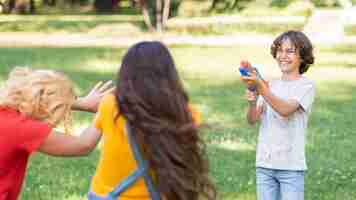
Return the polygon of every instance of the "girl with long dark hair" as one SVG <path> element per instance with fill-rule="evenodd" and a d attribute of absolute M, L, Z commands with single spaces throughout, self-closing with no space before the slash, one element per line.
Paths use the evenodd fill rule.
<path fill-rule="evenodd" d="M 215 188 L 208 176 L 208 165 L 203 141 L 201 140 L 197 126 L 197 113 L 193 111 L 190 105 L 188 96 L 182 85 L 172 57 L 167 48 L 161 42 L 141 42 L 130 48 L 124 57 L 117 78 L 116 89 L 114 93 L 104 97 L 99 107 L 95 122 L 96 128 L 102 133 L 103 143 L 100 160 L 94 177 L 88 199 L 106 199 L 107 194 L 113 191 L 117 185 L 126 181 L 127 177 L 139 167 L 130 144 L 130 133 L 147 165 L 149 174 L 152 179 L 154 189 L 159 195 L 159 199 L 174 200 L 196 200 L 200 199 L 215 200 L 216 196 Z M 141 177 L 119 195 L 118 199 L 123 200 L 144 199 L 153 199 L 145 178 Z"/>

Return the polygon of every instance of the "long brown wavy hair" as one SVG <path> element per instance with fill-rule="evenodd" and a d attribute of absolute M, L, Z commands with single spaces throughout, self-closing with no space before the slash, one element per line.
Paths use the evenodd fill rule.
<path fill-rule="evenodd" d="M 216 190 L 208 176 L 208 164 L 206 155 L 204 142 L 199 138 L 197 126 L 193 122 L 192 115 L 188 106 L 189 98 L 183 87 L 179 77 L 172 57 L 168 49 L 161 42 L 141 42 L 130 48 L 124 57 L 121 67 L 118 73 L 117 87 L 115 94 L 120 113 L 118 114 L 123 114 L 130 124 L 133 131 L 133 135 L 136 141 L 142 148 L 145 158 L 148 162 L 149 166 L 155 173 L 156 183 L 156 187 L 163 199 L 172 200 L 196 200 L 203 196 L 203 199 L 212 200 L 216 199 Z"/>

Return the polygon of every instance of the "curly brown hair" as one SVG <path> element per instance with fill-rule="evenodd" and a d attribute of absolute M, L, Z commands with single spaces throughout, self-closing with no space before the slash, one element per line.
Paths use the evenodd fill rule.
<path fill-rule="evenodd" d="M 305 73 L 309 69 L 310 65 L 314 64 L 313 45 L 305 34 L 299 31 L 295 31 L 292 30 L 285 32 L 280 35 L 274 40 L 272 45 L 271 46 L 271 53 L 274 59 L 275 57 L 276 59 L 276 55 L 279 48 L 281 48 L 282 43 L 286 40 L 289 39 L 299 53 L 299 55 L 302 61 L 299 69 L 299 73 L 301 74 Z"/>
<path fill-rule="evenodd" d="M 130 124 L 132 128 L 134 137 L 137 142 L 143 149 L 145 158 L 148 162 L 150 168 L 154 171 L 156 179 L 156 186 L 163 199 L 172 200 L 198 200 L 203 195 L 208 200 L 216 200 L 216 190 L 213 184 L 208 177 L 208 162 L 206 156 L 205 145 L 199 136 L 197 127 L 194 123 L 188 106 L 189 98 L 183 87 L 179 77 L 172 57 L 167 48 L 161 42 L 141 42 L 130 48 L 124 57 L 118 76 L 117 87 L 115 94 L 119 109 L 120 114 L 123 114 Z"/>

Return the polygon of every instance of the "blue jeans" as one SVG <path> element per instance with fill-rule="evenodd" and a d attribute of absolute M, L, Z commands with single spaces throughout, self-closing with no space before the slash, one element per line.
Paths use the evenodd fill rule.
<path fill-rule="evenodd" d="M 257 197 L 257 200 L 304 200 L 304 171 L 282 170 L 270 169 L 257 167 L 256 170 Z"/>
<path fill-rule="evenodd" d="M 91 192 L 89 192 L 88 195 L 88 200 L 108 200 L 108 198 L 96 195 L 95 193 Z"/>

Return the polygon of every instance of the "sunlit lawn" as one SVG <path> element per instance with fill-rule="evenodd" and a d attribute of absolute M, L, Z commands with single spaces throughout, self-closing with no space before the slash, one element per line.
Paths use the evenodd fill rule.
<path fill-rule="evenodd" d="M 211 175 L 219 190 L 220 200 L 251 200 L 256 198 L 255 191 L 255 175 L 254 168 L 257 127 L 248 127 L 244 117 L 247 104 L 243 98 L 244 88 L 240 82 L 236 69 L 241 58 L 248 58 L 253 62 L 261 65 L 262 74 L 268 77 L 275 76 L 278 71 L 269 54 L 269 46 L 242 46 L 213 48 L 209 47 L 176 46 L 171 48 L 185 86 L 189 93 L 192 101 L 201 111 L 209 128 L 203 131 L 205 140 L 208 144 L 211 171 Z M 356 199 L 356 158 L 356 148 L 353 144 L 356 139 L 356 125 L 351 121 L 355 118 L 356 101 L 352 101 L 356 96 L 356 82 L 354 78 L 356 74 L 356 51 L 354 46 L 342 46 L 317 48 L 317 64 L 311 70 L 310 76 L 316 80 L 318 91 L 310 121 L 310 127 L 307 139 L 307 156 L 309 167 L 306 177 L 306 200 L 349 200 Z M 75 83 L 77 92 L 84 95 L 96 81 L 114 79 L 121 59 L 126 49 L 94 48 L 0 48 L 0 81 L 4 80 L 11 68 L 16 65 L 55 69 L 63 71 L 69 75 Z M 98 151 L 94 151 L 89 157 L 68 159 L 52 158 L 38 154 L 32 157 L 22 195 L 22 200 L 78 200 L 85 196 L 90 184 L 90 177 L 93 175 L 98 157 Z M 85 114 L 76 114 L 74 126 L 77 130 L 91 121 L 91 115 Z M 346 73 L 333 73 L 342 68 Z"/>
<path fill-rule="evenodd" d="M 91 15 L 87 16 L 83 15 L 56 16 L 48 15 L 35 15 L 31 16 L 11 15 L 0 15 L 0 32 L 33 33 L 63 33 L 99 34 L 106 36 L 126 36 L 131 34 L 140 35 L 148 34 L 147 28 L 145 27 L 142 16 L 139 14 L 127 15 Z M 213 23 L 207 24 L 201 23 L 198 25 L 189 25 L 191 19 L 179 18 L 177 19 L 188 23 L 184 26 L 179 26 L 174 23 L 168 23 L 168 29 L 165 33 L 174 34 L 207 35 L 216 35 L 240 33 L 267 33 L 274 34 L 279 33 L 288 29 L 302 30 L 305 20 L 290 21 L 286 20 L 278 22 L 272 22 L 268 20 L 263 20 L 260 16 L 261 20 L 257 21 L 237 21 L 229 23 Z"/>
<path fill-rule="evenodd" d="M 356 25 L 349 25 L 345 27 L 345 33 L 348 35 L 355 36 L 356 34 Z"/>

